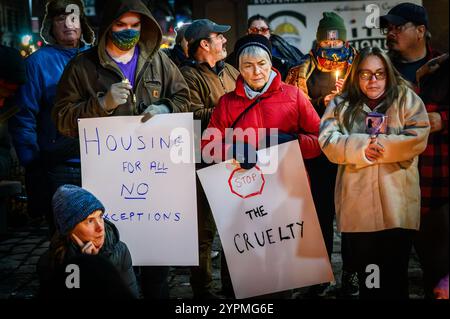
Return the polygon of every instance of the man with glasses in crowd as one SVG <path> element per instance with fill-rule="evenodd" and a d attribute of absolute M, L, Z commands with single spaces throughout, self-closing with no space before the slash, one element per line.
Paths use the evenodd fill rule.
<path fill-rule="evenodd" d="M 390 56 L 396 68 L 402 75 L 406 79 L 416 85 L 416 71 L 430 59 L 437 56 L 439 54 L 431 50 L 430 41 L 431 43 L 431 35 L 428 29 L 428 17 L 424 7 L 410 3 L 401 3 L 390 10 L 388 14 L 380 17 L 380 21 L 381 33 L 386 35 L 386 41 L 389 51 Z"/>
<path fill-rule="evenodd" d="M 420 156 L 419 163 L 421 194 L 421 225 L 414 244 L 420 259 L 424 275 L 425 297 L 433 298 L 433 289 L 444 276 L 448 274 L 449 263 L 448 214 L 448 193 L 449 189 L 448 160 L 448 72 L 446 78 L 442 76 L 442 71 L 437 72 L 439 65 L 448 60 L 448 55 L 441 55 L 431 49 L 431 36 L 428 26 L 428 16 L 424 7 L 410 3 L 401 3 L 391 9 L 388 14 L 380 17 L 381 32 L 386 35 L 387 44 L 392 61 L 397 70 L 408 80 L 415 85 L 416 90 L 425 103 L 429 118 L 431 127 L 427 148 Z M 421 84 L 423 79 L 432 84 L 425 87 Z M 444 99 L 429 99 L 435 95 L 444 96 Z"/>

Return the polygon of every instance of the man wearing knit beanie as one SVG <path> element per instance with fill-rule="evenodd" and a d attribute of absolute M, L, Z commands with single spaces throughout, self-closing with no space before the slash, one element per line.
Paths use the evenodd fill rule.
<path fill-rule="evenodd" d="M 310 98 L 313 106 L 321 118 L 328 104 L 341 89 L 345 78 L 349 74 L 353 60 L 356 55 L 356 50 L 350 46 L 347 40 L 347 31 L 343 19 L 337 14 L 333 12 L 324 12 L 316 33 L 316 43 L 302 64 L 291 69 L 285 82 L 297 86 Z M 337 166 L 331 162 L 323 155 L 311 160 L 305 160 L 305 165 L 311 180 L 311 189 L 321 228 L 330 259 L 333 247 L 333 222 L 335 213 L 334 196 L 335 179 L 337 172 Z M 345 259 L 345 238 L 342 239 L 343 264 L 342 287 L 343 296 L 355 296 L 358 292 L 356 272 L 348 268 Z M 309 293 L 311 297 L 322 297 L 326 295 L 328 289 L 326 284 L 311 286 Z"/>

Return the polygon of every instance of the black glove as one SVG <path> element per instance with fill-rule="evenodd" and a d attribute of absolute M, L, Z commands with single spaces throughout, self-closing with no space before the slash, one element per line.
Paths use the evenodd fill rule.
<path fill-rule="evenodd" d="M 273 146 L 281 144 L 295 140 L 298 140 L 298 135 L 294 134 L 285 133 L 279 132 L 279 134 L 273 135 L 267 135 L 266 138 L 266 144 L 265 144 L 267 148 Z"/>
<path fill-rule="evenodd" d="M 256 150 L 251 144 L 240 142 L 236 142 L 236 143 L 232 145 L 234 146 L 228 150 L 232 152 L 229 157 L 233 158 L 240 163 L 241 168 L 242 168 L 247 170 L 253 168 L 255 166 L 258 159 Z"/>

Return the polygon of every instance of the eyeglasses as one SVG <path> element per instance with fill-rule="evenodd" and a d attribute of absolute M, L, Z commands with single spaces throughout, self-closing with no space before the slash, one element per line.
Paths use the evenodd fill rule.
<path fill-rule="evenodd" d="M 249 28 L 249 30 L 251 34 L 262 33 L 266 33 L 270 31 L 270 28 L 266 27 L 262 27 L 258 28 L 259 27 L 253 27 Z"/>
<path fill-rule="evenodd" d="M 210 39 L 216 38 L 220 41 L 222 41 L 226 38 L 222 35 L 224 34 L 219 34 L 216 36 L 211 36 L 207 38 Z"/>
<path fill-rule="evenodd" d="M 371 80 L 375 75 L 376 80 L 384 80 L 386 77 L 386 73 L 383 71 L 378 71 L 374 73 L 370 72 L 372 71 L 365 70 L 361 70 L 360 72 L 359 70 L 359 78 L 366 81 Z"/>
<path fill-rule="evenodd" d="M 398 34 L 410 27 L 415 26 L 414 24 L 410 24 L 406 23 L 407 24 L 399 25 L 390 25 L 387 27 L 381 28 L 380 30 L 381 34 L 386 35 L 391 32 L 395 34 Z"/>

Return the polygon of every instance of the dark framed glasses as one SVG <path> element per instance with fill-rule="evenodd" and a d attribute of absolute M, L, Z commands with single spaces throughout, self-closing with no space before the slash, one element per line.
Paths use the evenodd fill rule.
<path fill-rule="evenodd" d="M 384 71 L 378 71 L 374 73 L 368 70 L 360 70 L 359 73 L 359 78 L 362 80 L 366 80 L 364 81 L 371 80 L 375 75 L 376 80 L 382 80 L 386 79 L 386 72 Z"/>

